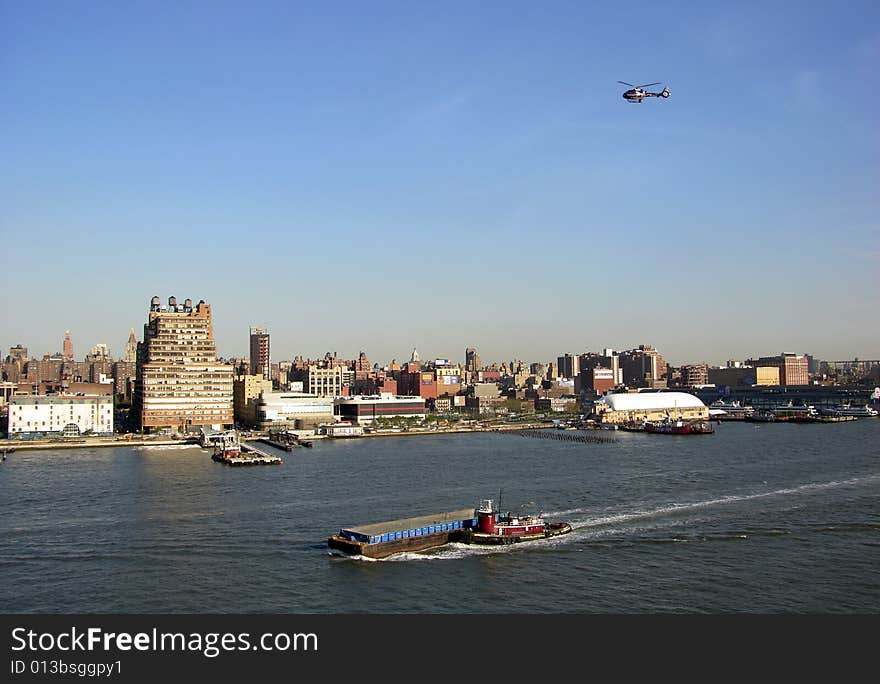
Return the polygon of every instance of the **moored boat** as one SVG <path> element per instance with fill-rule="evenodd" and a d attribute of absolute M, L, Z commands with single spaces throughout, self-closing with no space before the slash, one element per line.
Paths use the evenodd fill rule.
<path fill-rule="evenodd" d="M 695 421 L 691 423 L 691 434 L 711 434 L 715 432 L 714 428 L 709 421 Z"/>
<path fill-rule="evenodd" d="M 869 417 L 874 417 L 878 416 L 878 411 L 866 404 L 862 406 L 852 406 L 849 404 L 841 404 L 841 405 L 820 409 L 821 415 L 840 416 Z"/>
<path fill-rule="evenodd" d="M 225 461 L 239 457 L 241 454 L 241 447 L 239 438 L 237 432 L 233 430 L 229 430 L 219 434 L 213 442 L 213 453 L 212 457 L 214 460 Z"/>
<path fill-rule="evenodd" d="M 818 412 L 813 405 L 795 404 L 790 401 L 784 405 L 777 405 L 770 408 L 770 412 L 775 416 L 777 420 L 784 420 L 792 422 L 810 422 L 819 415 Z"/>
<path fill-rule="evenodd" d="M 689 434 L 693 431 L 693 426 L 690 422 L 678 420 L 678 421 L 645 422 L 645 431 L 653 433 L 664 434 L 669 434 L 684 435 Z"/>
<path fill-rule="evenodd" d="M 753 415 L 755 410 L 750 406 L 743 406 L 737 401 L 724 402 L 721 398 L 709 405 L 709 413 L 711 419 L 720 420 L 744 420 Z"/>

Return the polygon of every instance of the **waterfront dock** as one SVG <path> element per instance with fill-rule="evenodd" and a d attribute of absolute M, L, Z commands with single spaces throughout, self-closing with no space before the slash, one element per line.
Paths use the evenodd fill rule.
<path fill-rule="evenodd" d="M 67 449 L 115 447 L 199 447 L 198 440 L 194 438 L 177 439 L 165 438 L 153 438 L 132 435 L 130 439 L 122 435 L 114 437 L 81 437 L 73 439 L 33 440 L 2 440 L 4 449 L 11 451 Z"/>
<path fill-rule="evenodd" d="M 280 450 L 289 452 L 300 445 L 289 443 L 284 443 L 268 438 L 261 438 L 255 441 L 257 441 L 272 447 Z"/>
<path fill-rule="evenodd" d="M 311 442 L 307 440 L 303 440 L 298 433 L 291 431 L 270 431 L 267 435 L 258 436 L 254 440 L 273 447 L 277 449 L 289 452 L 296 448 L 304 447 L 308 448 L 312 446 Z"/>

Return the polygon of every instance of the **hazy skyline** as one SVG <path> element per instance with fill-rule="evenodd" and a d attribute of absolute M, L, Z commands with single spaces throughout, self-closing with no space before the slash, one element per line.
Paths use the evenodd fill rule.
<path fill-rule="evenodd" d="M 6 106 L 0 110 L 0 232 L 4 246 L 0 353 L 21 342 L 36 356 L 60 350 L 65 329 L 71 330 L 76 358 L 101 341 L 120 357 L 131 327 L 140 340 L 151 296 L 204 299 L 212 305 L 219 354 L 246 357 L 249 326 L 266 325 L 271 332 L 273 360 L 335 352 L 350 359 L 363 349 L 373 363 L 408 359 L 411 351 L 462 361 L 465 347 L 475 346 L 485 361 L 547 361 L 563 353 L 654 344 L 673 365 L 796 351 L 824 359 L 879 358 L 880 245 L 876 67 L 880 54 L 880 11 L 874 3 L 744 3 L 719 8 L 680 3 L 602 8 L 576 2 L 496 3 L 292 5 L 288 3 L 12 3 L 0 1 L 0 70 Z M 629 105 L 617 80 L 668 85 L 671 98 Z"/>

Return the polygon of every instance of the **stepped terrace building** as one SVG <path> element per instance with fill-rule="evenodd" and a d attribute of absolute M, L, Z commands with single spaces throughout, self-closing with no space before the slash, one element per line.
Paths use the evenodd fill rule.
<path fill-rule="evenodd" d="M 193 433 L 203 426 L 218 429 L 233 425 L 233 367 L 217 361 L 210 306 L 202 300 L 194 308 L 190 299 L 178 306 L 175 296 L 169 298 L 167 307 L 160 306 L 158 297 L 153 297 L 147 322 L 144 327 L 144 340 L 139 345 L 133 411 L 145 431 L 168 430 Z"/>

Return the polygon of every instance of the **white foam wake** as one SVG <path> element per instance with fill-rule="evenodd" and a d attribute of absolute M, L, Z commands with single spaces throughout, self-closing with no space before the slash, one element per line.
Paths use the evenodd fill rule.
<path fill-rule="evenodd" d="M 727 495 L 701 501 L 684 503 L 673 503 L 648 510 L 626 512 L 570 521 L 573 529 L 573 533 L 525 543 L 497 546 L 487 546 L 453 543 L 425 552 L 402 552 L 383 559 L 377 559 L 339 554 L 350 559 L 374 562 L 392 562 L 452 560 L 475 556 L 543 549 L 616 532 L 618 526 L 640 521 L 666 517 L 693 511 L 771 497 L 801 494 L 880 480 L 880 474 L 821 483 L 811 483 L 764 492 L 740 495 Z M 546 519 L 592 513 L 590 508 L 576 508 L 567 510 L 543 513 Z M 739 538 L 748 538 L 740 533 Z"/>
<path fill-rule="evenodd" d="M 573 523 L 573 527 L 595 526 L 611 524 L 644 518 L 654 517 L 704 508 L 772 497 L 803 493 L 870 482 L 880 479 L 880 474 L 853 478 L 845 480 L 820 483 L 809 483 L 793 487 L 783 488 L 770 491 L 751 494 L 721 496 L 716 498 L 696 502 L 680 503 L 673 503 L 650 510 L 625 513 L 590 519 Z M 592 512 L 587 508 L 577 508 L 561 511 L 547 512 L 543 514 L 547 518 L 563 516 L 568 516 Z"/>

